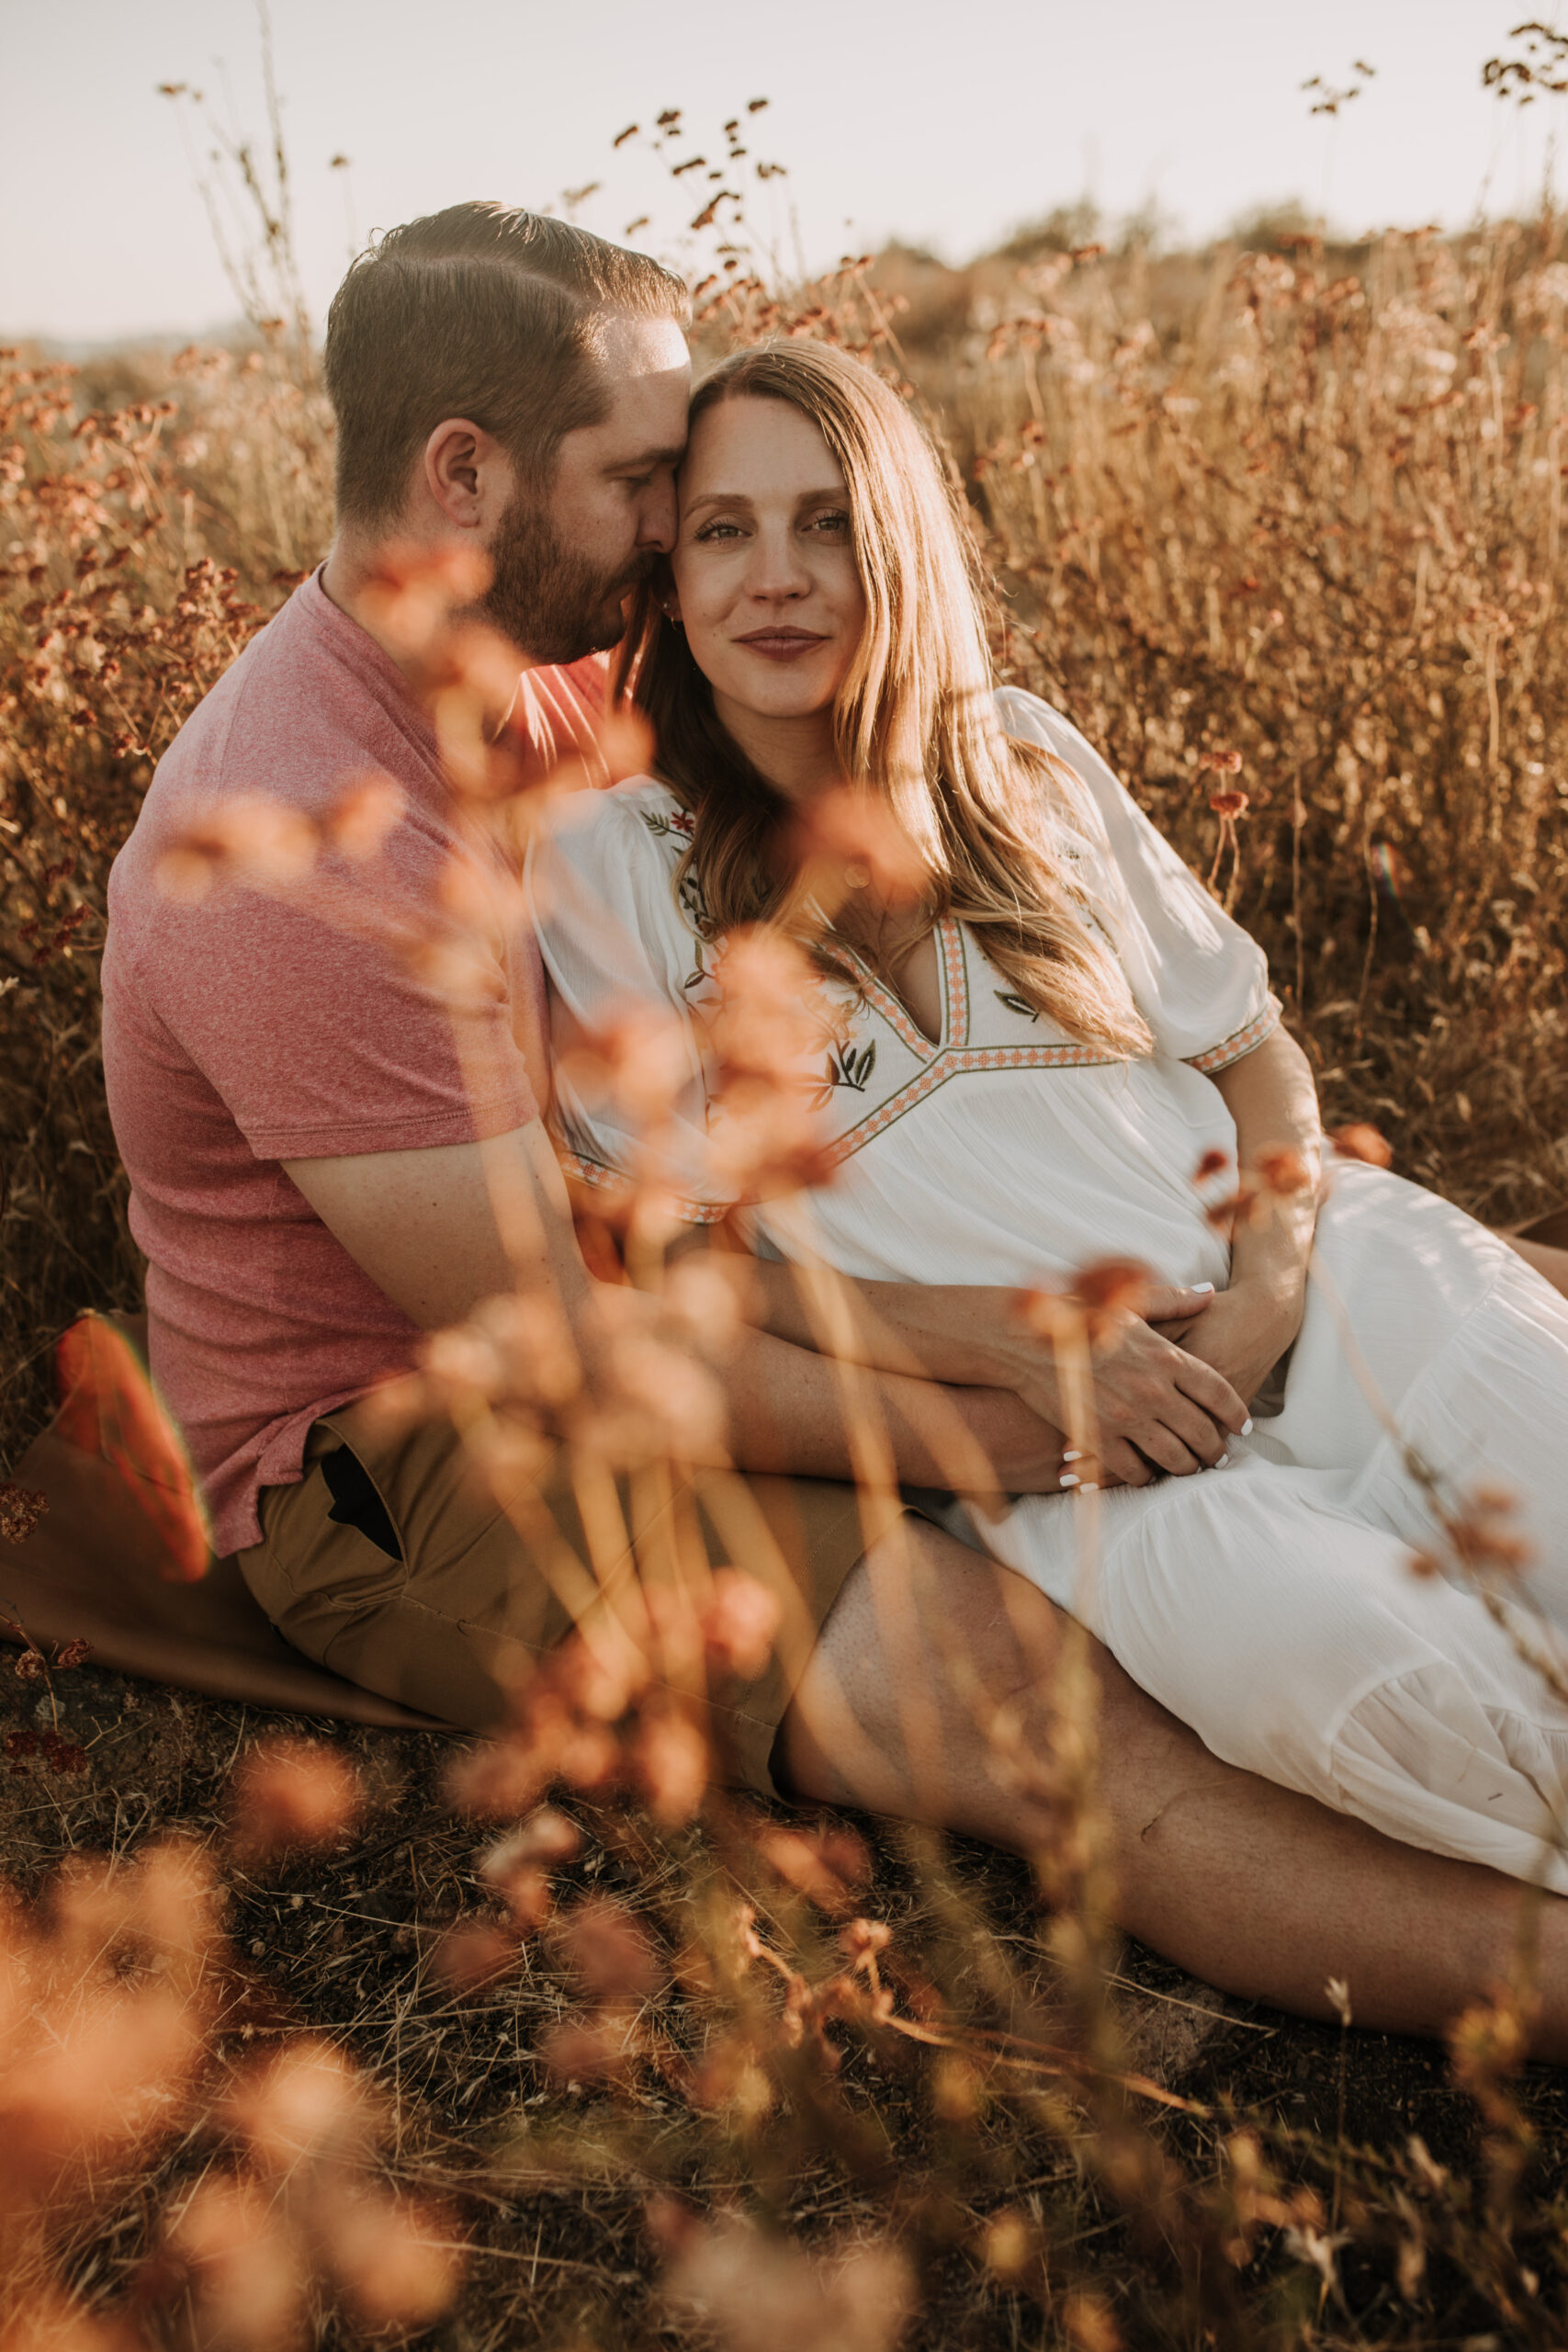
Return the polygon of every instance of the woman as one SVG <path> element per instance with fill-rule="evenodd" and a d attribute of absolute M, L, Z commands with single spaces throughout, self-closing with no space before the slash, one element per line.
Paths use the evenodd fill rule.
<path fill-rule="evenodd" d="M 680 538 L 628 640 L 636 694 L 659 742 L 659 775 L 570 802 L 532 869 L 562 1077 L 556 1114 L 563 1143 L 590 1183 L 648 1169 L 647 1148 L 611 1104 L 573 1088 L 573 1046 L 633 1000 L 679 1022 L 687 1084 L 658 1142 L 659 1170 L 699 1224 L 735 1204 L 715 1101 L 722 944 L 745 924 L 778 922 L 809 942 L 822 1034 L 801 1056 L 835 1181 L 748 1208 L 761 1255 L 823 1261 L 860 1282 L 972 1285 L 973 1315 L 899 1309 L 898 1345 L 949 1379 L 1010 1379 L 1062 1426 L 1042 1350 L 1025 1363 L 1000 1305 L 1019 1283 L 1058 1285 L 1112 1253 L 1215 1297 L 1175 1339 L 1148 1332 L 1099 1374 L 1106 1482 L 1090 1545 L 1081 1507 L 1035 1496 L 1000 1512 L 953 1503 L 948 1522 L 1085 1620 L 1134 1677 L 1222 1756 L 1425 1848 L 1568 1889 L 1557 1829 L 1568 1762 L 1568 1708 L 1521 1651 L 1542 1637 L 1521 1606 L 1490 1611 L 1457 1572 L 1416 1572 L 1443 1547 L 1426 1464 L 1442 1470 L 1450 1497 L 1481 1480 L 1517 1498 L 1536 1563 L 1529 1591 L 1553 1626 L 1568 1616 L 1568 1304 L 1517 1255 L 1452 1205 L 1373 1166 L 1337 1166 L 1318 1210 L 1316 1111 L 1304 1059 L 1280 1031 L 1260 951 L 1213 904 L 1078 734 L 1031 695 L 992 691 L 976 597 L 953 501 L 903 405 L 865 369 L 826 348 L 798 345 L 737 356 L 699 390 L 681 483 Z M 866 868 L 830 919 L 801 901 L 777 845 L 847 775 L 884 797 L 916 860 L 913 903 L 879 892 Z M 1242 1166 L 1281 1170 L 1269 1213 L 1224 1228 L 1212 1213 Z"/>

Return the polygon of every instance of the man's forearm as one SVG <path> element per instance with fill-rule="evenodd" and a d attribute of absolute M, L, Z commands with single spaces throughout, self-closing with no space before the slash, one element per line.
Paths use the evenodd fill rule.
<path fill-rule="evenodd" d="M 997 1285 L 926 1285 L 909 1283 L 858 1280 L 825 1272 L 816 1276 L 785 1263 L 716 1250 L 712 1260 L 734 1288 L 743 1315 L 774 1337 L 800 1350 L 842 1353 L 863 1366 L 919 1380 L 987 1386 L 1001 1382 L 1005 1370 L 998 1346 L 998 1333 L 1011 1326 L 1017 1292 Z"/>
<path fill-rule="evenodd" d="M 1010 1491 L 1055 1491 L 1061 1469 L 1060 1439 L 1012 1395 L 987 1388 L 951 1390 L 929 1380 L 836 1361 L 747 1326 L 724 1358 L 721 1375 L 728 1414 L 729 1448 L 738 1465 L 750 1471 L 847 1479 L 874 1474 L 880 1460 L 900 1483 L 981 1491 L 999 1487 Z"/>

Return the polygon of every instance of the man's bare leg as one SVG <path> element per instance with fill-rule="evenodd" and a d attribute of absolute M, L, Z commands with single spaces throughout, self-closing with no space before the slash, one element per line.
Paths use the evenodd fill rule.
<path fill-rule="evenodd" d="M 1537 1241 L 1517 1235 L 1507 1235 L 1501 1237 L 1558 1291 L 1568 1296 L 1568 1250 Z"/>
<path fill-rule="evenodd" d="M 1091 1651 L 1100 1686 L 1099 1803 L 1109 1836 L 1120 1926 L 1209 1984 L 1314 2018 L 1333 2016 L 1324 1989 L 1330 1975 L 1346 1981 L 1359 2024 L 1433 2036 L 1508 1968 L 1528 1890 L 1495 1871 L 1409 1848 L 1313 1801 L 1224 1763 L 1134 1683 L 1097 1643 Z M 874 1548 L 840 1593 L 780 1734 L 781 1772 L 800 1797 L 924 1821 L 1025 1854 L 1048 1847 L 1052 1819 L 1040 1800 L 1013 1786 L 955 1683 L 955 1659 L 998 1703 L 1015 1700 L 1023 1712 L 1023 1742 L 1049 1749 L 1051 1668 L 1069 1622 L 1034 1588 L 923 1522 L 907 1522 L 904 1532 Z M 1568 1901 L 1544 1897 L 1537 1924 L 1540 2057 L 1568 2058 Z M 915 1641 L 927 1703 L 913 1712 L 903 1700 Z"/>

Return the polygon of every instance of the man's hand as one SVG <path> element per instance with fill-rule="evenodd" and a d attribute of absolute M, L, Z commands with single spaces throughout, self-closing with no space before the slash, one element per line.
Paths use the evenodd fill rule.
<path fill-rule="evenodd" d="M 1230 1433 L 1239 1434 L 1247 1419 L 1247 1406 L 1220 1366 L 1204 1360 L 1200 1340 L 1219 1303 L 1211 1294 L 1163 1284 L 1150 1291 L 1142 1316 L 1120 1310 L 1120 1331 L 1097 1349 L 1091 1363 L 1091 1405 L 1097 1430 L 1100 1484 L 1145 1485 L 1160 1471 L 1187 1476 L 1221 1460 Z M 1056 1359 L 1048 1344 L 1021 1332 L 1001 1343 L 1011 1366 L 1010 1384 L 1033 1412 L 1060 1430 L 1068 1420 Z M 1179 1346 L 1158 1327 L 1161 1323 L 1190 1334 Z"/>
<path fill-rule="evenodd" d="M 1250 1402 L 1299 1332 L 1304 1304 L 1303 1283 L 1243 1280 L 1214 1298 L 1206 1313 L 1190 1325 L 1166 1327 L 1168 1336 L 1179 1337 L 1179 1347 L 1224 1377 L 1237 1395 Z"/>

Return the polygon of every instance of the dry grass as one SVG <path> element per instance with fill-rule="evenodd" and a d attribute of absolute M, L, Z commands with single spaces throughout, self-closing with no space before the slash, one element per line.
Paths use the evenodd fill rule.
<path fill-rule="evenodd" d="M 639 2344 L 715 2335 L 728 2346 L 1372 2345 L 1562 2341 L 1562 2095 L 1553 2077 L 1513 2077 L 1507 1999 L 1469 2020 L 1456 2056 L 1296 2026 L 1219 2000 L 1104 1931 L 1088 1838 L 1025 1866 L 832 1823 L 796 1837 L 710 1792 L 698 1815 L 592 1781 L 565 1798 L 580 1850 L 522 1874 L 451 1790 L 442 1743 L 365 1733 L 336 1739 L 362 1790 L 356 1816 L 320 1762 L 256 1768 L 243 1713 L 132 1688 L 88 1666 L 0 1682 L 6 1722 L 0 1867 L 24 1901 L 4 1928 L 11 2083 L 3 2190 L 6 2343 L 258 2345 L 419 2331 L 443 2297 L 444 2246 L 466 2244 L 464 2278 L 432 2339 L 459 2347 Z M 1568 271 L 1553 220 L 1461 239 L 1393 238 L 1358 254 L 1227 252 L 1161 262 L 1027 248 L 956 275 L 903 254 L 780 301 L 748 281 L 706 290 L 706 340 L 799 327 L 869 346 L 909 381 L 951 452 L 1005 599 L 1003 666 L 1068 709 L 1203 872 L 1220 846 L 1217 795 L 1247 795 L 1215 884 L 1264 942 L 1334 1118 L 1375 1121 L 1406 1170 L 1497 1220 L 1551 1205 L 1568 1186 L 1562 992 L 1568 681 L 1558 628 Z M 107 866 L 174 729 L 327 537 L 323 419 L 281 333 L 247 354 L 192 354 L 144 373 L 0 364 L 0 1165 L 2 1459 L 13 1460 L 45 1408 L 47 1343 L 79 1307 L 133 1301 L 139 1280 L 96 1059 L 95 971 Z M 388 2103 L 375 2114 L 341 2081 L 277 2159 L 254 2067 L 310 2033 L 346 2053 Z M 162 2108 L 103 2143 L 73 2052 L 86 2013 L 114 2018 Z M 155 1988 L 178 1981 L 195 2041 L 151 2049 Z M 132 1860 L 163 1851 L 187 1875 L 152 1919 Z M 91 1901 L 56 1876 L 63 1857 L 110 1858 Z M 280 1817 L 316 1807 L 310 1838 L 289 1845 Z M 403 2240 L 419 2258 L 378 2306 Z M 311 2234 L 310 2200 L 350 2219 Z"/>

